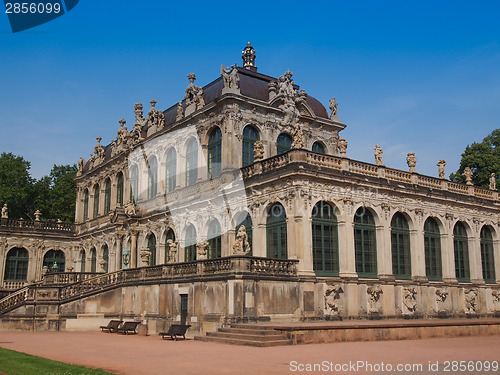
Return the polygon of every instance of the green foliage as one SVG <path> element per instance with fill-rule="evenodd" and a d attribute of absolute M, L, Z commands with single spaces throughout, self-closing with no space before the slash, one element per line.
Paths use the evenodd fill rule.
<path fill-rule="evenodd" d="M 469 166 L 473 172 L 473 178 L 472 180 L 474 185 L 489 188 L 489 180 L 491 173 L 495 173 L 497 177 L 500 175 L 500 147 L 496 147 L 500 145 L 500 129 L 496 129 L 492 133 L 485 137 L 481 143 L 473 143 L 467 146 L 462 156 L 459 169 L 454 173 L 450 174 L 450 180 L 457 182 L 465 183 L 465 179 L 462 174 L 467 166 Z"/>
<path fill-rule="evenodd" d="M 20 156 L 16 156 L 11 153 L 4 153 L 0 154 L 0 205 L 7 203 L 10 217 L 22 218 L 28 218 L 31 213 L 32 216 L 33 198 L 33 180 L 29 172 L 30 166 L 30 162 L 26 161 Z"/>
<path fill-rule="evenodd" d="M 112 374 L 98 369 L 91 369 L 80 366 L 72 365 L 46 359 L 6 349 L 0 348 L 0 373 L 4 373 L 10 375 L 28 375 L 37 374 L 41 375 L 45 374 L 62 375 L 101 375 Z"/>

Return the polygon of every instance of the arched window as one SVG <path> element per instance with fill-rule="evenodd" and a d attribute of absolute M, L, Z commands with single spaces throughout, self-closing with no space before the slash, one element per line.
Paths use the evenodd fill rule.
<path fill-rule="evenodd" d="M 83 221 L 85 221 L 88 219 L 89 201 L 89 194 L 88 189 L 85 189 L 84 194 L 83 214 Z"/>
<path fill-rule="evenodd" d="M 109 269 L 109 251 L 108 246 L 106 243 L 103 247 L 102 252 L 102 258 L 104 262 L 104 267 L 103 271 L 107 273 Z"/>
<path fill-rule="evenodd" d="M 185 237 L 185 261 L 187 262 L 196 260 L 196 230 L 192 224 L 191 224 L 187 227 Z"/>
<path fill-rule="evenodd" d="M 391 234 L 392 256 L 392 266 L 393 274 L 396 279 L 411 279 L 411 268 L 410 235 L 408 223 L 404 215 L 398 212 L 393 217 L 391 224 Z"/>
<path fill-rule="evenodd" d="M 119 172 L 117 176 L 117 201 L 116 199 L 117 205 L 119 207 L 123 206 L 124 185 L 124 177 L 122 172 Z"/>
<path fill-rule="evenodd" d="M 176 165 L 177 161 L 175 148 L 171 147 L 166 154 L 166 172 L 165 176 L 166 180 L 165 184 L 167 193 L 173 191 L 176 186 Z"/>
<path fill-rule="evenodd" d="M 173 230 L 171 229 L 170 228 L 167 232 L 165 242 L 165 261 L 166 263 L 170 261 L 175 261 L 175 259 L 170 259 L 170 247 L 168 241 L 168 240 L 172 240 L 172 242 L 175 242 L 175 234 Z"/>
<path fill-rule="evenodd" d="M 209 223 L 207 237 L 209 245 L 208 254 L 207 254 L 209 259 L 220 258 L 221 256 L 221 230 L 219 222 L 217 219 L 214 219 Z"/>
<path fill-rule="evenodd" d="M 463 282 L 470 282 L 469 256 L 468 247 L 468 239 L 466 229 L 464 225 L 460 222 L 457 222 L 454 228 L 453 234 L 454 236 L 454 247 L 455 267 L 456 277 L 458 281 Z"/>
<path fill-rule="evenodd" d="M 85 272 L 86 270 L 86 255 L 84 250 L 81 250 L 80 253 L 80 272 Z"/>
<path fill-rule="evenodd" d="M 93 219 L 97 218 L 99 214 L 99 197 L 100 189 L 98 184 L 97 184 L 94 189 L 94 193 L 93 212 Z"/>
<path fill-rule="evenodd" d="M 313 255 L 313 264 L 314 270 L 318 276 L 324 275 L 338 276 L 339 270 L 338 234 L 336 215 L 332 206 L 326 202 L 320 201 L 314 207 L 312 213 L 312 233 Z"/>
<path fill-rule="evenodd" d="M 157 161 L 156 157 L 152 156 L 148 161 L 148 183 L 147 198 L 150 199 L 155 198 L 157 194 L 157 187 L 158 183 L 157 174 L 158 174 Z"/>
<path fill-rule="evenodd" d="M 150 234 L 148 237 L 148 239 L 147 246 L 151 253 L 149 260 L 149 266 L 152 266 L 156 264 L 156 238 L 154 234 Z"/>
<path fill-rule="evenodd" d="M 187 142 L 186 147 L 186 170 L 185 185 L 188 186 L 195 184 L 197 180 L 198 176 L 198 149 L 196 140 L 194 138 L 190 138 Z"/>
<path fill-rule="evenodd" d="M 246 212 L 245 212 L 240 216 L 235 229 L 235 236 L 237 236 L 239 228 L 243 225 L 245 228 L 247 234 L 248 240 L 250 247 L 250 253 L 247 255 L 252 255 L 253 251 L 253 239 L 252 220 L 250 214 Z"/>
<path fill-rule="evenodd" d="M 373 216 L 370 211 L 363 207 L 360 207 L 356 212 L 354 219 L 355 254 L 356 266 L 356 271 L 359 277 L 374 278 L 377 276 L 377 262 L 376 235 L 375 222 Z"/>
<path fill-rule="evenodd" d="M 50 250 L 45 253 L 43 260 L 43 266 L 48 268 L 49 272 L 65 272 L 65 255 L 63 251 L 57 250 Z"/>
<path fill-rule="evenodd" d="M 96 272 L 97 270 L 97 258 L 96 249 L 94 248 L 92 248 L 90 253 L 91 257 L 91 267 L 90 272 Z"/>
<path fill-rule="evenodd" d="M 428 218 L 424 225 L 424 241 L 425 255 L 426 275 L 429 280 L 434 281 L 438 281 L 442 280 L 442 273 L 441 250 L 440 233 L 438 223 L 432 218 Z"/>
<path fill-rule="evenodd" d="M 137 165 L 132 165 L 130 168 L 130 200 L 132 203 L 136 203 L 138 199 L 139 193 L 139 176 L 138 169 Z"/>
<path fill-rule="evenodd" d="M 284 207 L 279 203 L 275 203 L 269 210 L 267 216 L 266 230 L 267 232 L 267 256 L 270 258 L 274 258 L 287 259 L 287 232 L 286 213 Z"/>
<path fill-rule="evenodd" d="M 4 280 L 27 280 L 28 269 L 29 259 L 29 254 L 27 250 L 23 248 L 12 248 L 7 254 L 6 262 L 5 267 Z"/>
<path fill-rule="evenodd" d="M 318 142 L 314 142 L 312 146 L 312 151 L 318 153 L 322 154 L 326 154 L 326 150 L 324 145 L 322 143 Z"/>
<path fill-rule="evenodd" d="M 209 136 L 208 147 L 208 174 L 209 178 L 214 178 L 219 176 L 221 172 L 221 157 L 222 151 L 221 147 L 222 143 L 222 139 L 221 130 L 217 127 L 213 129 Z"/>
<path fill-rule="evenodd" d="M 496 283 L 495 266 L 494 261 L 493 240 L 491 232 L 489 228 L 485 226 L 483 226 L 480 233 L 481 243 L 481 258 L 483 279 L 484 279 L 486 283 L 490 283 L 491 284 Z"/>
<path fill-rule="evenodd" d="M 292 141 L 292 139 L 290 135 L 283 133 L 278 136 L 277 141 L 277 155 L 283 154 L 291 149 Z"/>
<path fill-rule="evenodd" d="M 254 143 L 260 139 L 258 130 L 257 130 L 252 126 L 249 125 L 244 128 L 243 132 L 242 147 L 242 167 L 244 167 L 253 164 L 254 160 Z"/>
<path fill-rule="evenodd" d="M 104 213 L 105 215 L 109 213 L 110 212 L 111 204 L 111 181 L 108 177 L 105 182 L 105 188 L 104 207 Z"/>

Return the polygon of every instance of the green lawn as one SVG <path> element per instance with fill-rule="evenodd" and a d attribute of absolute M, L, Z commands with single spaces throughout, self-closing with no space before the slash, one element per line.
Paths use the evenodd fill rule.
<path fill-rule="evenodd" d="M 60 375 L 104 375 L 109 373 L 99 369 L 95 370 L 83 367 L 50 360 L 6 349 L 0 348 L 0 372 L 9 375 L 37 375 L 41 374 Z"/>

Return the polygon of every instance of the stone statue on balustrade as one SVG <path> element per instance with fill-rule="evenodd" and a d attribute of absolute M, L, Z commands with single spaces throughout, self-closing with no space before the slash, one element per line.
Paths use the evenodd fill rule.
<path fill-rule="evenodd" d="M 463 177 L 465 178 L 467 186 L 468 185 L 473 185 L 472 181 L 473 175 L 473 173 L 470 167 L 466 166 L 464 170 Z"/>
<path fill-rule="evenodd" d="M 243 225 L 241 225 L 238 230 L 236 237 L 236 240 L 233 246 L 233 254 L 236 255 L 247 255 L 249 254 L 251 250 L 250 245 L 248 240 L 248 236 L 246 231 L 246 227 Z"/>
<path fill-rule="evenodd" d="M 1 218 L 8 218 L 8 208 L 6 203 L 5 203 L 1 210 Z"/>
<path fill-rule="evenodd" d="M 489 189 L 492 190 L 496 190 L 496 177 L 495 173 L 491 173 L 491 175 L 489 181 Z"/>
<path fill-rule="evenodd" d="M 415 167 L 416 165 L 417 160 L 415 154 L 416 153 L 408 153 L 407 156 L 407 164 L 410 169 L 409 170 L 410 173 L 416 173 Z"/>
<path fill-rule="evenodd" d="M 189 73 L 187 77 L 190 83 L 185 91 L 186 106 L 185 115 L 187 116 L 197 110 L 202 108 L 205 104 L 203 97 L 203 90 L 200 86 L 196 86 L 194 83 L 196 77 L 194 73 Z"/>
<path fill-rule="evenodd" d="M 94 165 L 96 165 L 100 164 L 105 161 L 104 160 L 105 154 L 105 150 L 101 143 L 102 137 L 98 136 L 97 138 L 96 136 L 97 143 L 94 149 Z"/>
<path fill-rule="evenodd" d="M 197 251 L 197 258 L 198 260 L 202 260 L 207 259 L 207 252 L 209 245 L 210 244 L 206 241 L 202 241 L 196 244 Z"/>
<path fill-rule="evenodd" d="M 184 116 L 183 111 L 182 102 L 179 102 L 176 109 L 176 121 L 177 121 L 181 120 Z"/>
<path fill-rule="evenodd" d="M 178 249 L 178 242 L 168 238 L 167 243 L 169 247 L 169 263 L 174 263 L 176 260 L 176 256 Z"/>
<path fill-rule="evenodd" d="M 254 144 L 254 161 L 256 161 L 263 160 L 264 156 L 264 147 L 262 141 L 256 141 Z"/>
<path fill-rule="evenodd" d="M 224 65 L 221 65 L 221 75 L 223 78 L 224 85 L 223 89 L 223 93 L 232 92 L 239 93 L 239 88 L 240 80 L 237 68 L 237 64 L 235 64 L 230 67 L 233 69 L 229 69 L 229 67 L 225 68 Z"/>
<path fill-rule="evenodd" d="M 439 177 L 441 179 L 445 179 L 445 167 L 447 163 L 446 162 L 444 159 L 440 159 L 438 163 L 437 162 Z"/>
<path fill-rule="evenodd" d="M 374 150 L 375 150 L 374 154 L 375 158 L 375 165 L 385 166 L 382 158 L 383 150 L 381 149 L 379 144 L 377 144 Z"/>
<path fill-rule="evenodd" d="M 338 142 L 338 147 L 340 154 L 341 157 L 346 157 L 346 153 L 348 145 L 348 144 L 345 138 L 343 137 L 341 137 Z"/>
<path fill-rule="evenodd" d="M 337 104 L 336 99 L 335 97 L 330 100 L 329 105 L 330 111 L 331 109 L 330 119 L 334 120 L 338 120 L 337 114 L 338 110 L 338 102 Z"/>
<path fill-rule="evenodd" d="M 41 219 L 41 217 L 42 213 L 37 209 L 34 214 L 35 216 L 35 221 L 40 221 Z"/>
<path fill-rule="evenodd" d="M 85 165 L 85 159 L 82 157 L 80 157 L 78 161 L 78 165 L 77 176 L 79 176 L 83 173 L 83 169 Z"/>

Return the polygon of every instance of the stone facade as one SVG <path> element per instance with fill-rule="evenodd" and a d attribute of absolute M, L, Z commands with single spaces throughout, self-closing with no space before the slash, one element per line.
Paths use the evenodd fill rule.
<path fill-rule="evenodd" d="M 88 162 L 81 158 L 78 164 L 76 218 L 74 226 L 43 228 L 43 220 L 29 225 L 5 217 L 0 224 L 0 287 L 13 291 L 43 278 L 45 256 L 49 250 L 64 252 L 66 276 L 49 272 L 43 279 L 50 305 L 59 330 L 78 326 L 73 319 L 86 315 L 131 317 L 148 321 L 152 331 L 161 330 L 166 323 L 187 319 L 200 333 L 232 320 L 291 320 L 388 317 L 491 316 L 500 314 L 499 289 L 500 276 L 499 213 L 497 190 L 456 183 L 444 179 L 444 161 L 440 161 L 439 178 L 420 175 L 415 170 L 416 156 L 408 153 L 409 173 L 384 166 L 380 145 L 375 146 L 375 164 L 354 161 L 346 157 L 347 141 L 338 135 L 345 127 L 338 118 L 335 98 L 330 101 L 330 116 L 320 102 L 295 85 L 290 70 L 277 79 L 256 72 L 254 50 L 249 45 L 244 51 L 245 67 L 221 68 L 221 77 L 204 87 L 194 85 L 195 75 L 191 72 L 184 100 L 161 112 L 153 99 L 146 120 L 141 103 L 135 105 L 135 124 L 130 132 L 121 120 L 116 140 L 104 147 L 99 140 Z M 0 312 L 9 310 L 6 316 L 30 315 L 36 302 L 31 288 L 18 290 L 15 299 L 0 301 Z M 8 253 L 15 248 L 26 249 L 29 255 L 25 280 L 7 280 Z"/>

